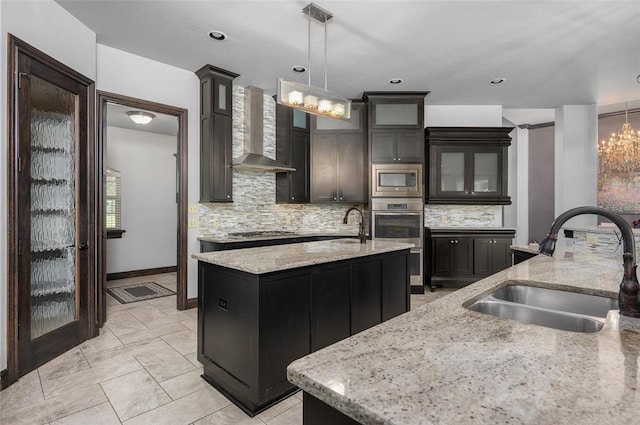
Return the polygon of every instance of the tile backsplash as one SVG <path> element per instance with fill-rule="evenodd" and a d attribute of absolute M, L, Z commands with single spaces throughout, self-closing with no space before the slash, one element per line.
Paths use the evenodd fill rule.
<path fill-rule="evenodd" d="M 357 234 L 359 219 L 356 214 L 350 217 L 349 224 L 345 225 L 342 221 L 344 214 L 351 205 L 345 204 L 337 205 L 283 204 L 275 204 L 275 173 L 257 172 L 242 170 L 233 170 L 233 203 L 216 203 L 200 204 L 199 209 L 200 235 L 218 234 L 259 230 L 282 230 L 298 232 L 349 233 Z M 232 137 L 234 158 L 242 155 L 244 148 L 245 125 L 244 120 L 244 87 L 233 86 L 233 132 Z M 264 95 L 264 137 L 263 152 L 267 156 L 275 159 L 275 102 L 272 97 Z"/>
<path fill-rule="evenodd" d="M 502 227 L 502 206 L 486 205 L 425 205 L 425 227 Z"/>

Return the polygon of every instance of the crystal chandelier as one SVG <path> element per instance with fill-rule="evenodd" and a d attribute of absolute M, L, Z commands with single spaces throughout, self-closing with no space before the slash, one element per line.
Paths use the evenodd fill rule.
<path fill-rule="evenodd" d="M 628 111 L 625 106 L 625 122 L 621 130 L 614 134 L 607 140 L 602 140 L 598 145 L 598 155 L 601 161 L 602 170 L 612 172 L 628 173 L 633 171 L 640 170 L 640 131 L 636 132 L 628 122 Z"/>
<path fill-rule="evenodd" d="M 324 43 L 325 47 L 324 58 L 325 65 L 324 76 L 324 89 L 317 87 L 311 86 L 311 73 L 310 64 L 308 64 L 309 74 L 308 85 L 302 83 L 287 81 L 281 78 L 278 79 L 277 98 L 277 103 L 281 104 L 313 114 L 336 118 L 349 121 L 351 113 L 351 101 L 338 94 L 327 90 L 327 56 L 326 25 L 329 20 L 334 17 L 331 13 L 312 3 L 303 9 L 303 13 L 308 16 L 308 60 L 310 63 L 310 47 L 311 19 L 321 22 L 324 27 Z"/>

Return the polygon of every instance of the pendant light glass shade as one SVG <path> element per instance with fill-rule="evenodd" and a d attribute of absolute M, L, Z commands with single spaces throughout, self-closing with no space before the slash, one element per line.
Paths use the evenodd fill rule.
<path fill-rule="evenodd" d="M 331 91 L 301 83 L 289 81 L 279 78 L 277 92 L 277 102 L 281 104 L 295 108 L 311 114 L 320 115 L 349 121 L 351 117 L 351 102 L 347 99 L 340 95 Z"/>
<path fill-rule="evenodd" d="M 297 82 L 287 81 L 281 78 L 278 79 L 276 98 L 277 103 L 301 110 L 307 113 L 350 121 L 351 115 L 351 101 L 336 93 L 327 90 L 327 40 L 326 23 L 334 17 L 332 13 L 312 3 L 303 9 L 303 14 L 307 15 L 309 24 L 308 44 L 308 66 L 309 80 L 307 84 Z M 322 23 L 324 30 L 324 59 L 325 64 L 324 75 L 324 89 L 312 86 L 311 81 L 310 53 L 311 49 L 311 19 Z"/>

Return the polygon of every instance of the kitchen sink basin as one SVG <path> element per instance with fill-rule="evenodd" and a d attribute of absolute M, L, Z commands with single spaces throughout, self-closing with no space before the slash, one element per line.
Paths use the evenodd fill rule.
<path fill-rule="evenodd" d="M 577 332 L 591 333 L 600 331 L 604 325 L 604 321 L 609 310 L 618 310 L 617 300 L 605 297 L 544 288 L 515 283 L 501 288 L 467 307 L 471 310 L 495 316 L 562 330 Z"/>

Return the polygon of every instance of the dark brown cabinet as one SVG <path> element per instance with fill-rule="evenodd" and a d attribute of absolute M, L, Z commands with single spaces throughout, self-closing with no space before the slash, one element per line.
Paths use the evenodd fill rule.
<path fill-rule="evenodd" d="M 249 414 L 255 414 L 297 389 L 286 379 L 286 367 L 292 361 L 409 310 L 409 279 L 408 264 L 410 250 L 392 252 L 258 275 L 248 273 L 200 261 L 198 265 L 198 359 L 204 366 L 203 378 L 213 385 Z"/>
<path fill-rule="evenodd" d="M 429 281 L 432 289 L 437 285 L 458 287 L 467 285 L 511 266 L 511 257 L 510 246 L 516 231 L 509 229 L 470 229 L 460 228 L 432 229 L 426 228 L 425 234 L 427 249 L 425 250 L 426 280 Z"/>
<path fill-rule="evenodd" d="M 309 202 L 310 198 L 310 122 L 309 115 L 304 112 L 276 103 L 276 158 L 278 162 L 285 164 L 295 169 L 295 171 L 276 173 L 276 203 L 300 203 Z"/>
<path fill-rule="evenodd" d="M 474 238 L 474 275 L 487 276 L 511 266 L 511 255 L 510 246 L 512 243 L 512 239 L 503 237 L 489 237 L 485 238 Z"/>
<path fill-rule="evenodd" d="M 232 202 L 232 108 L 233 90 L 232 83 L 237 74 L 210 65 L 206 65 L 195 72 L 200 81 L 200 202 Z"/>
<path fill-rule="evenodd" d="M 364 96 L 368 103 L 369 125 L 370 162 L 375 163 L 422 163 L 424 159 L 423 129 L 424 117 L 424 98 L 428 92 L 367 92 Z"/>
<path fill-rule="evenodd" d="M 311 120 L 312 129 L 311 134 L 311 175 L 310 182 L 311 202 L 316 203 L 341 202 L 350 203 L 360 203 L 367 202 L 367 172 L 366 167 L 367 147 L 366 134 L 364 126 L 365 118 L 365 109 L 362 103 L 352 102 L 352 121 L 348 123 L 333 119 L 313 116 Z M 337 121 L 334 125 L 331 121 Z"/>
<path fill-rule="evenodd" d="M 481 127 L 456 128 L 451 127 L 430 127 L 425 130 L 429 166 L 426 202 L 433 204 L 466 204 L 509 205 L 511 201 L 507 193 L 508 169 L 508 147 L 511 141 L 509 134 L 513 128 Z"/>

